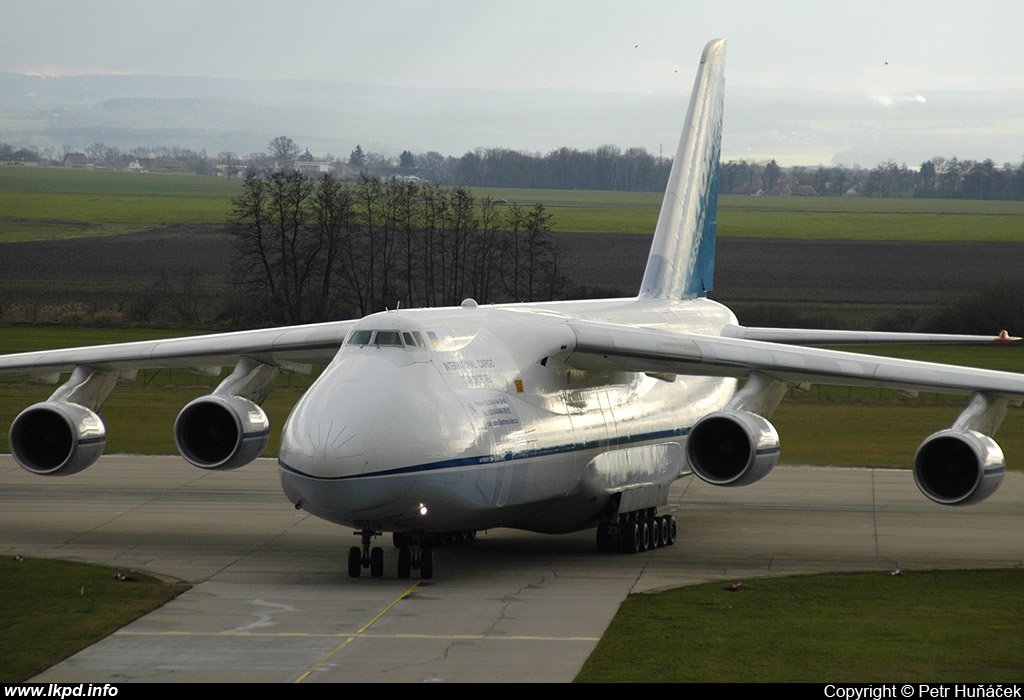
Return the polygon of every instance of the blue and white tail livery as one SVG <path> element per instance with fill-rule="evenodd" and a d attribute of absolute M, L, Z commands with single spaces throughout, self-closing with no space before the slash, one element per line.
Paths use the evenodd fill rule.
<path fill-rule="evenodd" d="M 326 365 L 283 426 L 278 464 L 283 490 L 295 507 L 360 532 L 363 543 L 349 550 L 348 574 L 384 576 L 384 550 L 373 543 L 380 534 L 393 533 L 399 577 L 433 575 L 432 547 L 490 528 L 509 527 L 551 533 L 596 528 L 598 549 L 631 552 L 675 543 L 673 514 L 663 512 L 671 482 L 690 473 L 715 485 L 740 486 L 764 477 L 779 459 L 780 437 L 768 419 L 789 386 L 816 382 L 964 394 L 969 404 L 951 426 L 926 438 L 913 458 L 916 481 L 927 497 L 946 506 L 976 503 L 995 491 L 1004 474 L 1003 454 L 993 437 L 1009 404 L 1024 399 L 1024 375 L 809 348 L 812 343 L 876 342 L 990 342 L 1010 338 L 745 328 L 725 306 L 707 298 L 713 280 L 718 172 L 724 95 L 725 40 L 718 39 L 704 50 L 639 296 L 617 299 L 388 311 L 352 321 L 0 356 L 0 375 L 71 376 L 48 399 L 26 409 L 11 423 L 11 453 L 26 470 L 43 476 L 71 475 L 88 467 L 104 450 L 106 428 L 97 413 L 119 377 L 144 368 L 237 365 L 212 394 L 192 401 L 180 412 L 174 432 L 179 451 L 187 461 L 203 469 L 234 469 L 252 460 L 266 444 L 270 427 L 261 406 L 278 374 L 297 365 Z"/>
<path fill-rule="evenodd" d="M 682 299 L 705 295 L 713 286 L 718 185 L 725 86 L 725 65 L 726 39 L 718 39 L 708 43 L 703 52 L 685 122 L 660 213 L 651 250 L 640 291 L 642 297 L 662 299 Z"/>

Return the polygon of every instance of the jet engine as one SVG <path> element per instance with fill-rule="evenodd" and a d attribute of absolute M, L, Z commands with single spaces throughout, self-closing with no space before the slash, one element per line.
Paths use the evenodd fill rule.
<path fill-rule="evenodd" d="M 175 421 L 174 432 L 176 444 L 180 453 L 190 464 L 205 469 L 222 470 L 235 469 L 249 463 L 261 453 L 269 440 L 269 421 L 263 409 L 255 403 L 238 396 L 213 394 L 195 399 L 183 408 Z"/>
<path fill-rule="evenodd" d="M 778 435 L 773 425 L 763 417 L 748 412 L 725 410 L 709 414 L 697 422 L 689 434 L 686 447 L 688 461 L 693 472 L 704 481 L 718 486 L 741 486 L 756 482 L 768 474 L 778 461 L 780 444 Z"/>
<path fill-rule="evenodd" d="M 100 417 L 93 411 L 81 405 L 57 400 L 51 400 L 32 405 L 19 414 L 12 424 L 10 432 L 10 443 L 12 454 L 22 467 L 37 475 L 69 475 L 82 471 L 94 463 L 102 455 L 105 445 L 106 429 Z"/>
<path fill-rule="evenodd" d="M 1003 479 L 1005 462 L 1002 450 L 993 439 L 979 432 L 968 430 L 946 429 L 933 434 L 924 441 L 916 453 L 914 464 L 914 477 L 919 489 L 930 499 L 942 505 L 972 505 L 985 499 L 997 490 Z"/>

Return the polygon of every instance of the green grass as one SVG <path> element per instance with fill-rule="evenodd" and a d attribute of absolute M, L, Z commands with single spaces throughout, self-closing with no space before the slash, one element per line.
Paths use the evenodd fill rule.
<path fill-rule="evenodd" d="M 168 175 L 0 166 L 0 242 L 118 234 L 177 224 L 223 224 L 231 212 L 230 199 L 241 192 L 240 181 L 191 175 Z M 1024 239 L 1024 202 L 810 197 L 754 197 L 733 195 L 719 197 L 719 232 L 721 236 L 820 239 L 946 241 L 970 240 L 1013 241 Z M 567 232 L 652 234 L 656 225 L 662 193 L 486 188 L 474 190 L 476 197 L 503 198 L 527 207 L 541 202 L 553 216 L 554 229 Z"/>
<path fill-rule="evenodd" d="M 781 443 L 781 463 L 785 464 L 911 468 L 918 445 L 928 436 L 941 429 L 948 428 L 968 403 L 965 397 L 961 399 L 939 399 L 933 404 L 914 404 L 915 400 L 884 402 L 865 402 L 821 401 L 794 399 L 784 400 L 770 420 L 779 432 Z M 1016 471 L 1024 470 L 1024 415 L 1018 408 L 1011 408 L 995 438 L 1005 454 L 1007 470 Z"/>
<path fill-rule="evenodd" d="M 55 239 L 81 236 L 114 235 L 174 224 L 223 223 L 230 214 L 230 199 L 242 191 L 239 181 L 210 177 L 73 170 L 58 168 L 28 168 L 8 166 L 0 168 L 0 242 Z"/>
<path fill-rule="evenodd" d="M 818 683 L 923 682 L 1024 682 L 1024 569 L 986 571 L 906 572 L 896 578 L 887 573 L 839 574 L 745 581 L 738 592 L 725 591 L 725 582 L 629 596 L 579 674 L 577 682 L 803 682 Z"/>
<path fill-rule="evenodd" d="M 85 647 L 107 636 L 133 620 L 165 603 L 188 589 L 187 585 L 166 583 L 147 575 L 125 572 L 129 580 L 115 580 L 115 570 L 91 565 L 42 560 L 6 558 L 0 562 L 0 633 L 0 683 L 22 682 Z"/>
<path fill-rule="evenodd" d="M 859 212 L 774 211 L 722 208 L 718 218 L 718 230 L 722 236 L 822 240 L 969 241 L 1024 241 L 1024 216 L 1017 214 L 982 214 Z"/>

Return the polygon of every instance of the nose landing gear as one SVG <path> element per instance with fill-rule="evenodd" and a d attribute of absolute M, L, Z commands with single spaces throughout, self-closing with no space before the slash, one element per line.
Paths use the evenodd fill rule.
<path fill-rule="evenodd" d="M 383 576 L 384 560 L 384 553 L 381 547 L 370 547 L 372 538 L 381 534 L 373 529 L 364 529 L 360 533 L 362 540 L 362 547 L 354 546 L 350 548 L 348 556 L 348 573 L 350 577 L 356 578 L 360 576 L 362 569 L 369 568 L 372 577 L 379 578 Z"/>
<path fill-rule="evenodd" d="M 397 574 L 399 579 L 409 579 L 413 571 L 418 571 L 421 579 L 430 579 L 433 575 L 433 559 L 430 536 L 422 537 L 396 533 L 394 539 L 398 552 Z M 382 578 L 384 571 L 384 552 L 382 547 L 371 547 L 372 539 L 383 533 L 368 528 L 356 533 L 361 536 L 362 545 L 350 547 L 348 558 L 348 573 L 350 577 L 358 578 L 364 569 L 368 568 L 373 578 Z"/>

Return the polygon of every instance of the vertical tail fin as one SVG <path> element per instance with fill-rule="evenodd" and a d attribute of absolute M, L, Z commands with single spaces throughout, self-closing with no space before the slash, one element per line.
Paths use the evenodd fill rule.
<path fill-rule="evenodd" d="M 713 286 L 718 186 L 724 93 L 725 39 L 714 39 L 705 46 L 696 77 L 685 123 L 666 190 L 640 292 L 642 298 L 678 299 L 705 295 Z"/>

